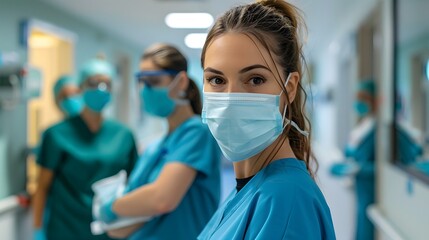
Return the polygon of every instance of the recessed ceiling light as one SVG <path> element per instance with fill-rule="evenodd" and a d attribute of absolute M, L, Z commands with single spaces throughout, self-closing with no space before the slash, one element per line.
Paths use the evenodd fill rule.
<path fill-rule="evenodd" d="M 190 48 L 196 49 L 200 49 L 203 47 L 207 37 L 207 33 L 190 33 L 192 34 L 188 34 L 185 38 L 185 44 Z"/>
<path fill-rule="evenodd" d="M 213 18 L 210 14 L 206 13 L 171 13 L 167 15 L 165 19 L 165 23 L 171 28 L 207 28 L 211 26 L 213 22 Z"/>

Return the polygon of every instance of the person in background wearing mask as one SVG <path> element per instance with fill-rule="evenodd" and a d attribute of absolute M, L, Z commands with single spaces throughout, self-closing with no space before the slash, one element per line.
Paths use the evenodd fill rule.
<path fill-rule="evenodd" d="M 138 157 L 133 134 L 128 128 L 114 121 L 103 119 L 102 111 L 109 102 L 111 98 L 112 81 L 114 77 L 113 69 L 105 60 L 95 59 L 85 64 L 81 70 L 78 81 L 82 94 L 85 106 L 80 115 L 70 117 L 48 129 L 44 134 L 37 161 L 41 168 L 37 189 L 33 201 L 34 223 L 34 237 L 38 240 L 46 239 L 50 240 L 103 239 L 111 239 L 106 235 L 92 236 L 89 225 L 92 221 L 92 201 L 94 193 L 91 188 L 92 183 L 115 174 L 124 169 L 130 174 Z"/>
<path fill-rule="evenodd" d="M 334 240 L 335 235 L 329 208 L 322 193 L 315 182 L 313 168 L 317 163 L 311 152 L 310 124 L 304 112 L 306 95 L 301 82 L 303 57 L 300 33 L 302 23 L 296 8 L 285 1 L 265 0 L 232 8 L 218 18 L 209 33 L 203 48 L 201 60 L 204 71 L 204 100 L 202 118 L 209 128 L 227 159 L 233 162 L 237 185 L 217 211 L 197 239 L 285 239 L 289 240 L 314 239 Z"/>
<path fill-rule="evenodd" d="M 345 156 L 348 160 L 338 163 L 333 164 L 331 168 L 331 173 L 335 176 L 341 177 L 348 176 L 352 176 L 354 180 L 357 202 L 356 222 L 357 224 L 355 236 L 355 240 L 369 240 L 374 239 L 374 228 L 371 222 L 368 218 L 366 212 L 367 207 L 374 202 L 375 194 L 375 149 L 376 137 L 375 114 L 376 106 L 375 101 L 376 91 L 375 82 L 371 79 L 360 81 L 355 105 L 355 109 L 359 117 L 359 121 L 357 125 L 351 133 L 349 142 L 346 147 L 345 152 Z"/>
<path fill-rule="evenodd" d="M 141 86 L 141 94 L 142 106 L 147 113 L 167 119 L 168 123 L 168 131 L 167 135 L 146 149 L 132 173 L 129 182 L 127 194 L 117 199 L 113 199 L 100 208 L 101 221 L 109 223 L 120 217 L 155 216 L 151 221 L 121 229 L 110 231 L 109 236 L 132 239 L 195 239 L 217 208 L 220 200 L 220 149 L 206 126 L 202 124 L 200 116 L 201 112 L 201 103 L 199 90 L 195 83 L 187 76 L 187 60 L 175 47 L 165 44 L 155 44 L 145 51 L 140 64 L 140 72 L 136 75 Z"/>
<path fill-rule="evenodd" d="M 58 79 L 54 86 L 53 91 L 56 104 L 62 112 L 66 117 L 72 117 L 80 114 L 84 107 L 84 103 L 81 95 L 80 94 L 80 90 L 77 85 L 77 81 L 73 76 L 64 75 Z"/>

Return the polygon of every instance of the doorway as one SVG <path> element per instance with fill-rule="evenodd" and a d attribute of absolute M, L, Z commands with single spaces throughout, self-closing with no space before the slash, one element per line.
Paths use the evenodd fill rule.
<path fill-rule="evenodd" d="M 52 29 L 45 29 L 37 26 L 29 30 L 28 39 L 28 64 L 41 70 L 43 77 L 43 85 L 41 91 L 40 97 L 29 101 L 27 113 L 27 145 L 34 149 L 40 143 L 42 134 L 44 130 L 62 119 L 62 114 L 56 105 L 54 100 L 53 87 L 56 81 L 61 75 L 73 73 L 74 68 L 73 64 L 74 60 L 74 41 L 67 36 L 62 36 L 61 32 L 53 32 Z M 35 154 L 30 154 L 28 160 L 28 178 L 27 189 L 30 194 L 35 192 L 38 170 L 35 163 Z"/>

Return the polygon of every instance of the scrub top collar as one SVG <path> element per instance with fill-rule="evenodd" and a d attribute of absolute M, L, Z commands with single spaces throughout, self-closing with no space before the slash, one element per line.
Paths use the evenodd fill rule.
<path fill-rule="evenodd" d="M 91 131 L 88 126 L 84 119 L 83 119 L 81 115 L 77 115 L 76 117 L 75 115 L 76 121 L 79 124 L 82 129 L 82 133 L 83 133 L 85 137 L 92 138 L 98 135 L 103 129 L 105 121 L 104 118 L 102 121 L 99 130 L 95 132 Z"/>
<path fill-rule="evenodd" d="M 267 176 L 267 170 L 274 168 L 285 168 L 290 167 L 299 169 L 305 171 L 308 175 L 308 172 L 304 161 L 293 158 L 285 158 L 283 159 L 275 160 L 263 169 L 258 172 L 239 192 L 237 189 L 234 189 L 225 201 L 226 203 L 221 211 L 223 212 L 221 213 L 216 221 L 218 223 L 213 226 L 217 226 L 216 229 L 220 228 L 224 223 L 223 219 L 227 219 L 232 216 L 237 209 L 249 198 L 251 198 L 251 195 L 255 193 L 255 188 L 258 189 L 263 182 L 263 181 Z M 212 233 L 217 230 L 213 230 Z"/>

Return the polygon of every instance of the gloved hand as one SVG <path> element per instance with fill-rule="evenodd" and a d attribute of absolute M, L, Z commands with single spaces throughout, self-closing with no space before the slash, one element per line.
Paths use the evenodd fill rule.
<path fill-rule="evenodd" d="M 33 235 L 33 239 L 36 240 L 46 240 L 46 237 L 44 232 L 42 228 L 37 228 L 39 229 L 34 229 Z"/>
<path fill-rule="evenodd" d="M 359 170 L 359 169 L 358 165 L 352 162 L 340 162 L 342 163 L 337 163 L 333 164 L 330 170 L 331 174 L 337 176 L 341 176 L 352 175 L 358 172 Z"/>
<path fill-rule="evenodd" d="M 116 198 L 113 198 L 101 204 L 101 206 L 99 210 L 99 216 L 101 221 L 108 224 L 118 219 L 119 217 L 113 210 L 113 204 L 116 200 Z"/>

